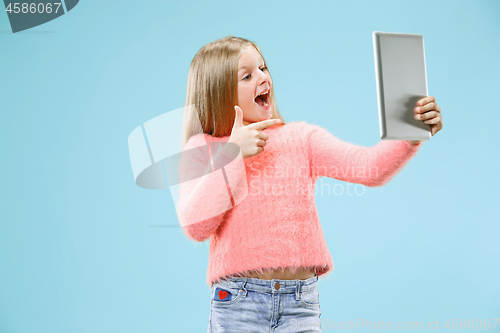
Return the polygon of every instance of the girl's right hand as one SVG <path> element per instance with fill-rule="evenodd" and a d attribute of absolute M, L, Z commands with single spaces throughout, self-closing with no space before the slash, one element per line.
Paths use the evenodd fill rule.
<path fill-rule="evenodd" d="M 243 112 L 239 106 L 235 106 L 236 116 L 231 135 L 228 141 L 238 145 L 241 149 L 243 158 L 251 157 L 259 154 L 264 151 L 264 147 L 269 136 L 259 130 L 282 123 L 280 119 L 270 119 L 250 124 L 246 126 L 243 123 Z"/>

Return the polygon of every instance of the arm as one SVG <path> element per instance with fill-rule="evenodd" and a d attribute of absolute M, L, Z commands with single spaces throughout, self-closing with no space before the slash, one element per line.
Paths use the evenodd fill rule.
<path fill-rule="evenodd" d="M 177 207 L 178 216 L 183 232 L 191 239 L 197 241 L 203 241 L 215 232 L 233 206 L 232 196 L 228 182 L 232 185 L 236 183 L 238 179 L 245 175 L 234 162 L 234 154 L 226 149 L 219 149 L 215 156 L 212 165 L 211 159 L 212 155 L 203 136 L 199 136 L 189 140 L 182 153 L 179 165 L 179 199 Z"/>
<path fill-rule="evenodd" d="M 369 148 L 355 145 L 351 143 L 345 142 L 340 140 L 323 128 L 315 125 L 306 124 L 306 135 L 312 174 L 315 179 L 324 176 L 353 183 L 357 183 L 372 187 L 385 185 L 399 172 L 416 153 L 421 145 L 421 142 L 414 145 L 404 140 L 399 141 L 387 140 L 380 141 L 377 145 Z"/>

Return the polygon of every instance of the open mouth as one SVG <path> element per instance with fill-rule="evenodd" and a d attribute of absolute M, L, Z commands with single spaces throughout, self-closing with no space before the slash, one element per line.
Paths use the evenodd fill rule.
<path fill-rule="evenodd" d="M 255 98 L 255 102 L 259 105 L 263 107 L 267 107 L 270 103 L 269 96 L 269 91 L 271 90 L 267 90 L 259 95 Z"/>

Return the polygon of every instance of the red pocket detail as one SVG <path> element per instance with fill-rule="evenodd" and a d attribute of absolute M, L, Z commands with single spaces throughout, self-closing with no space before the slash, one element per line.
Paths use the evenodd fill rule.
<path fill-rule="evenodd" d="M 222 300 L 228 296 L 228 292 L 226 291 L 220 290 L 219 293 L 219 299 Z"/>

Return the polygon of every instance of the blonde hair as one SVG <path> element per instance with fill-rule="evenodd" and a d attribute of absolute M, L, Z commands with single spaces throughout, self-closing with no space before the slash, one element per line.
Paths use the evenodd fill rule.
<path fill-rule="evenodd" d="M 230 136 L 235 119 L 235 113 L 234 106 L 238 104 L 238 82 L 237 75 L 239 58 L 243 50 L 250 46 L 254 47 L 262 57 L 266 66 L 265 60 L 260 50 L 256 44 L 248 40 L 238 37 L 228 36 L 203 46 L 197 53 L 191 63 L 188 75 L 185 108 L 181 143 L 183 148 L 190 137 L 199 133 L 206 133 L 215 137 Z M 269 95 L 273 119 L 280 119 L 284 125 L 284 120 L 278 110 L 275 99 L 274 88 L 272 85 Z"/>

